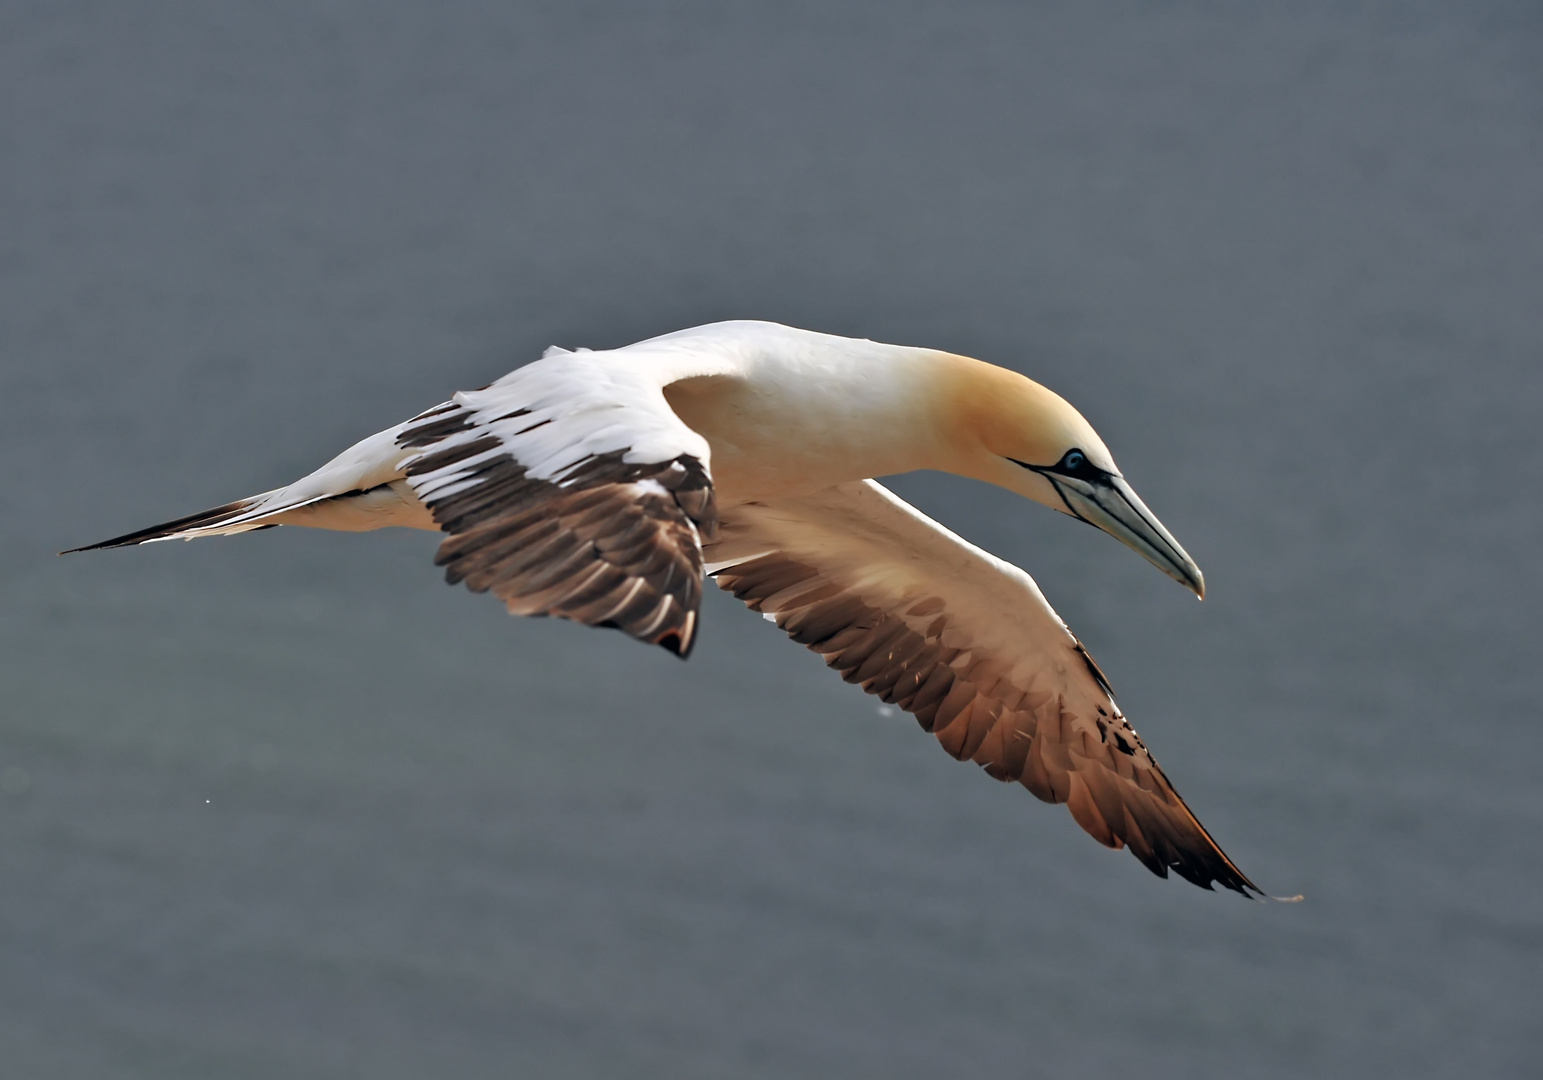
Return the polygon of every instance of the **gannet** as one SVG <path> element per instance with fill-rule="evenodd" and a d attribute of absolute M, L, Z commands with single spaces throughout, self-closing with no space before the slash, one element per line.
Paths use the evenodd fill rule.
<path fill-rule="evenodd" d="M 1067 808 L 1082 828 L 1109 848 L 1127 847 L 1153 873 L 1263 897 L 1192 814 L 1119 708 L 1105 675 L 1026 572 L 962 539 L 871 479 L 927 468 L 987 481 L 1108 532 L 1200 597 L 1204 578 L 1192 559 L 1131 489 L 1093 427 L 1064 399 L 1021 374 L 958 354 L 827 335 L 766 322 L 736 321 L 698 326 L 609 351 L 549 349 L 542 358 L 365 439 L 295 483 L 74 551 L 233 534 L 285 524 L 350 531 L 402 526 L 445 532 L 435 559 L 451 582 L 496 595 L 514 615 L 549 615 L 620 630 L 686 658 L 695 639 L 704 577 L 710 577 L 865 691 L 912 714 L 949 754 Z"/>

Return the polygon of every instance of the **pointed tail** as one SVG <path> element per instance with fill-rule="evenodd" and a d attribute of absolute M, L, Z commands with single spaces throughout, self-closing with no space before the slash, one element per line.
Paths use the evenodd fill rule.
<path fill-rule="evenodd" d="M 236 501 L 191 515 L 96 543 L 60 552 L 64 554 L 129 546 L 171 539 L 191 539 L 202 536 L 232 534 L 273 527 L 278 523 L 261 520 L 282 508 L 262 509 L 276 491 Z"/>

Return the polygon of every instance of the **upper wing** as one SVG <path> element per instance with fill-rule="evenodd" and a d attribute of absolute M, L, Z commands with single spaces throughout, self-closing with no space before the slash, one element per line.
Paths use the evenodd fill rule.
<path fill-rule="evenodd" d="M 912 713 L 954 758 L 974 760 L 996 779 L 1017 780 L 1044 801 L 1066 803 L 1081 827 L 1109 847 L 1127 846 L 1151 871 L 1165 878 L 1169 869 L 1207 889 L 1213 881 L 1246 895 L 1260 891 L 1224 854 L 1175 791 L 1115 703 L 1107 681 L 1025 572 L 960 539 L 873 481 L 861 481 L 811 495 L 737 506 L 726 512 L 716 540 L 706 548 L 710 574 L 753 609 L 774 615 L 777 625 L 821 656 L 848 681 Z"/>
<path fill-rule="evenodd" d="M 674 416 L 663 396 L 657 373 L 586 353 L 560 353 L 512 373 L 483 390 L 466 392 L 406 423 L 397 435 L 397 444 L 413 453 L 401 463 L 409 484 L 448 536 L 435 556 L 451 583 L 463 581 L 474 591 L 493 591 L 514 614 L 559 616 L 592 625 L 613 627 L 686 656 L 693 642 L 702 586 L 701 538 L 712 535 L 716 522 L 706 441 Z"/>

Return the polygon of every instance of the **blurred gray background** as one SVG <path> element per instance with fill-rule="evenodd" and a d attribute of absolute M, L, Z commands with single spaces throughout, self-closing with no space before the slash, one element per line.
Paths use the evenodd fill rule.
<path fill-rule="evenodd" d="M 1537 1075 L 1543 1050 L 1543 878 L 1539 642 L 1543 373 L 1543 14 L 1534 2 L 1289 4 L 726 3 L 9 3 L 0 6 L 0 641 L 0 1073 L 8 1077 L 756 1077 Z M 707 631 L 689 664 L 608 633 L 506 617 L 495 602 L 443 586 L 427 533 L 319 534 L 298 530 L 58 559 L 52 553 L 287 482 L 358 438 L 561 345 L 602 347 L 730 316 L 965 352 L 1030 373 L 1080 406 L 1208 577 L 1203 605 L 1116 543 L 1004 493 L 944 476 L 897 480 L 898 490 L 967 536 L 1027 568 L 1100 660 L 1168 774 L 1246 873 L 1299 906 L 1253 904 L 1157 878 L 1081 834 L 1067 813 L 948 760 L 907 716 L 889 715 L 724 595 L 707 598 Z"/>

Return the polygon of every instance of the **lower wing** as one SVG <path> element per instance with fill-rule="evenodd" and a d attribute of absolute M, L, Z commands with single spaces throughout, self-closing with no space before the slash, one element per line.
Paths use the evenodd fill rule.
<path fill-rule="evenodd" d="M 1214 882 L 1245 895 L 1264 895 L 1227 857 L 1181 799 L 1116 704 L 1104 675 L 1026 573 L 956 536 L 872 480 L 844 484 L 810 495 L 739 505 L 724 513 L 716 539 L 703 552 L 720 586 L 769 616 L 795 640 L 821 655 L 845 679 L 913 714 L 954 758 L 973 761 L 998 780 L 1020 782 L 1043 801 L 1066 804 L 1081 827 L 1112 848 L 1126 847 L 1154 873 L 1165 878 L 1170 870 L 1206 889 Z"/>

